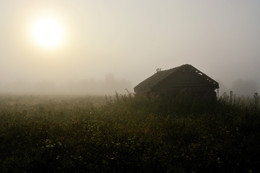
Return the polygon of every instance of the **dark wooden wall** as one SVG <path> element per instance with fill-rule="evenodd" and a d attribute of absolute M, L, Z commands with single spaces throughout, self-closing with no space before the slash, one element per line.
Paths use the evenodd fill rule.
<path fill-rule="evenodd" d="M 216 97 L 215 88 L 215 86 L 209 82 L 205 76 L 199 74 L 194 71 L 188 69 L 186 70 L 181 70 L 177 72 L 176 72 L 160 82 L 155 86 L 152 89 L 154 93 L 157 93 L 164 96 L 174 96 L 184 94 L 182 95 L 188 94 L 193 96 L 212 97 Z"/>

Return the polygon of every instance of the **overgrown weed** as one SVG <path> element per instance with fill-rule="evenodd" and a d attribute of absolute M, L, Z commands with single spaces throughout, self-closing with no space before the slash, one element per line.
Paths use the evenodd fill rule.
<path fill-rule="evenodd" d="M 1 98 L 0 109 L 0 172 L 125 172 L 250 172 L 259 172 L 260 158 L 259 160 L 260 151 L 259 147 L 260 135 L 259 129 L 260 121 L 259 106 L 241 105 L 241 102 L 235 101 L 230 104 L 229 100 L 218 99 L 212 107 L 205 106 L 197 100 L 183 98 L 183 100 L 166 100 L 156 97 L 149 98 L 129 93 L 125 95 L 117 94 L 113 97 L 102 98 L 84 97 L 78 98 L 62 97 L 48 98 L 29 96 L 31 97 L 14 96 Z M 259 103 L 255 97 L 254 105 Z M 93 100 L 99 102 L 96 104 Z"/>

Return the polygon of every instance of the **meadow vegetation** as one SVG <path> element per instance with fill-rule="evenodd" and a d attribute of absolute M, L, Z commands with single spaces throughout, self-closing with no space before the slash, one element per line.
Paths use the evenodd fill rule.
<path fill-rule="evenodd" d="M 219 98 L 214 104 L 186 98 L 175 100 L 165 100 L 158 98 L 148 98 L 131 94 L 121 95 L 116 94 L 112 97 L 102 97 L 88 96 L 84 97 L 60 96 L 24 96 L 4 95 L 0 96 L 0 172 L 135 172 L 260 172 L 260 120 L 259 97 L 256 93 L 253 98 L 246 100 L 224 96 Z"/>

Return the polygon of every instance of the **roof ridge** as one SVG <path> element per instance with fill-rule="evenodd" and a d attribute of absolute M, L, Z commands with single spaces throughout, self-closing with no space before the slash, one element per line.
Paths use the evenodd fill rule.
<path fill-rule="evenodd" d="M 207 75 L 196 68 L 189 64 L 183 64 L 183 65 L 175 67 L 170 69 L 164 70 L 159 71 L 146 79 L 140 83 L 135 87 L 134 88 L 135 92 L 137 90 L 141 90 L 144 92 L 148 92 L 152 90 L 152 86 L 153 87 L 165 79 L 169 76 L 178 71 L 186 67 L 193 69 L 194 69 L 195 73 L 199 73 L 200 75 L 204 76 L 207 81 L 214 85 L 218 88 L 218 83 L 214 80 L 208 76 Z"/>

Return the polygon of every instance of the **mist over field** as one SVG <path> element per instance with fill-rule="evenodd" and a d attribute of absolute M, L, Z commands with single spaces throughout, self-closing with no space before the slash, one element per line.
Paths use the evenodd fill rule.
<path fill-rule="evenodd" d="M 117 93 L 124 94 L 129 93 L 127 92 L 132 92 L 132 87 L 129 81 L 122 79 L 117 79 L 111 74 L 104 75 L 104 79 L 99 80 L 91 78 L 88 79 L 72 80 L 62 82 L 48 81 L 48 80 L 32 83 L 34 82 L 26 82 L 21 80 L 3 84 L 0 87 L 0 92 L 3 94 L 43 94 L 52 95 L 50 94 L 59 95 L 102 95 L 113 95 Z"/>
<path fill-rule="evenodd" d="M 138 172 L 211 173 L 235 172 L 260 173 L 260 8 L 260 0 L 105 0 L 0 0 L 0 173 L 21 172 L 127 172 Z"/>
<path fill-rule="evenodd" d="M 125 93 L 125 89 L 131 92 L 136 85 L 156 72 L 157 67 L 163 70 L 189 63 L 220 83 L 220 93 L 232 91 L 238 94 L 245 95 L 251 95 L 255 92 L 259 92 L 260 80 L 260 21 L 260 2 L 256 0 L 224 0 L 212 1 L 200 0 L 196 1 L 184 0 L 164 1 L 154 0 L 110 1 L 56 0 L 36 1 L 26 0 L 14 0 L 10 1 L 0 0 L 0 89 L 1 93 L 87 94 L 112 94 L 116 92 Z M 47 49 L 36 43 L 32 32 L 33 24 L 43 16 L 49 16 L 60 24 L 63 35 L 61 43 L 57 48 Z"/>

